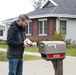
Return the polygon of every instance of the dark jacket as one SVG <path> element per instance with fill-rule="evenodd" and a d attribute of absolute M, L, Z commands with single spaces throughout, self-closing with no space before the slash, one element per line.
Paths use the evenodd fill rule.
<path fill-rule="evenodd" d="M 8 29 L 7 40 L 8 47 L 7 54 L 7 58 L 17 58 L 21 59 L 23 56 L 24 49 L 23 44 L 24 46 L 23 42 L 25 39 L 26 38 L 25 33 L 25 27 L 24 29 L 21 25 L 20 27 L 16 21 L 14 21 L 10 26 L 9 31 Z"/>

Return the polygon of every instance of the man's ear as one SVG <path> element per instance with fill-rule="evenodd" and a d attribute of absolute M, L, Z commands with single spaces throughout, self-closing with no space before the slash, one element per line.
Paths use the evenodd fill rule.
<path fill-rule="evenodd" d="M 24 22 L 21 20 L 20 19 L 19 24 L 22 24 Z"/>
<path fill-rule="evenodd" d="M 24 20 L 20 20 L 21 24 L 23 21 Z"/>

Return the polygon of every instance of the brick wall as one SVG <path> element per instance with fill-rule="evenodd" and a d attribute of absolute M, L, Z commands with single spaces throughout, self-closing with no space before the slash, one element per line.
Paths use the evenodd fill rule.
<path fill-rule="evenodd" d="M 48 18 L 47 19 L 47 29 L 48 27 L 47 32 L 47 36 L 39 36 L 38 33 L 39 35 L 38 31 L 38 27 L 39 23 L 38 25 L 38 19 L 33 19 L 32 22 L 32 35 L 30 36 L 28 36 L 28 38 L 33 39 L 41 39 L 45 40 L 50 39 L 51 41 L 54 33 L 55 30 L 56 32 L 56 18 L 50 18 L 52 17 Z"/>

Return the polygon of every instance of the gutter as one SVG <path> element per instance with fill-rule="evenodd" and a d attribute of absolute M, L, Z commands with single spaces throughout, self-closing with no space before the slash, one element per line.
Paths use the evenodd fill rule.
<path fill-rule="evenodd" d="M 41 14 L 43 15 L 39 15 L 29 16 L 30 19 L 38 18 L 51 17 L 57 17 L 70 18 L 76 18 L 76 15 L 64 14 Z"/>
<path fill-rule="evenodd" d="M 52 17 L 56 17 L 60 18 L 58 17 L 65 18 L 76 18 L 76 15 L 64 14 L 54 14 L 48 13 L 50 14 L 44 14 L 31 16 L 27 15 L 29 16 L 29 19 L 34 19 L 39 18 Z M 8 23 L 9 24 L 15 20 L 19 19 L 17 17 L 15 18 L 10 19 L 12 20 L 8 20 L 2 21 L 2 23 L 7 24 Z"/>

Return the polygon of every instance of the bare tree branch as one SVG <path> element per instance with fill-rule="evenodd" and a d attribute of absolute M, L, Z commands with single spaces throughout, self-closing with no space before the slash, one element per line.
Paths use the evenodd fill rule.
<path fill-rule="evenodd" d="M 42 6 L 43 2 L 47 1 L 45 0 L 32 0 L 33 6 L 35 9 L 38 9 Z"/>

